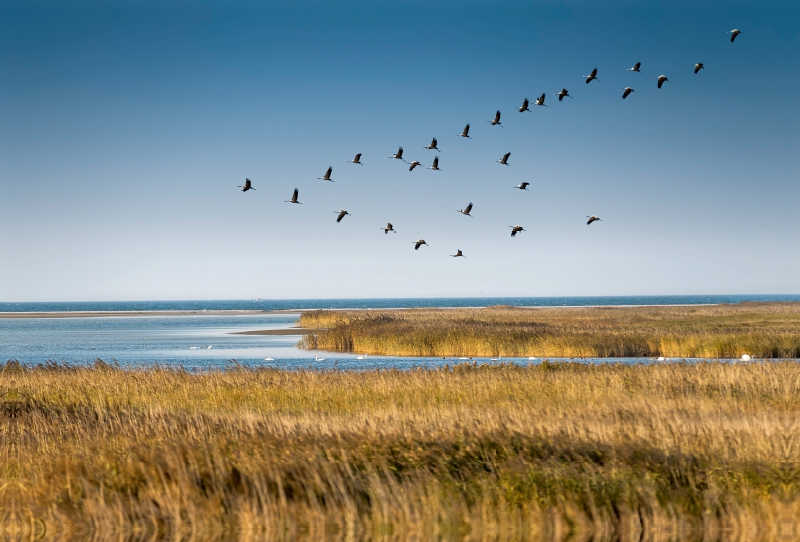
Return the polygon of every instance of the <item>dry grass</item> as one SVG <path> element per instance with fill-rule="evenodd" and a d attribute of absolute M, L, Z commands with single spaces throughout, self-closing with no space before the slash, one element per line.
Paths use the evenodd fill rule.
<path fill-rule="evenodd" d="M 421 309 L 378 311 L 308 311 L 300 319 L 301 327 L 326 330 L 305 335 L 299 346 L 310 349 L 402 356 L 466 356 L 617 357 L 739 358 L 743 353 L 762 358 L 800 358 L 800 303 L 745 303 L 737 305 L 647 307 L 537 308 L 490 307 L 483 309 Z"/>
<path fill-rule="evenodd" d="M 328 371 L 234 370 L 194 374 L 170 369 L 121 370 L 98 363 L 92 368 L 24 367 L 8 362 L 0 372 L 2 398 L 0 516 L 6 537 L 16 540 L 32 536 L 113 539 L 162 537 L 172 539 L 273 539 L 485 540 L 562 539 L 570 532 L 626 540 L 749 538 L 776 539 L 785 534 L 796 538 L 800 504 L 797 437 L 800 406 L 800 366 L 792 361 L 744 364 L 712 363 L 638 366 L 614 365 L 544 364 L 527 367 L 464 365 L 437 370 L 344 372 Z"/>

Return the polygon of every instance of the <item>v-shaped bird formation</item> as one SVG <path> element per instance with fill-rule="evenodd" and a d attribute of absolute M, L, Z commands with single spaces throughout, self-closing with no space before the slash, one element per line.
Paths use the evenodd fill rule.
<path fill-rule="evenodd" d="M 388 158 L 399 160 L 409 165 L 409 171 L 413 171 L 418 166 L 422 166 L 421 161 L 415 160 L 409 163 L 403 157 L 403 147 Z M 598 78 L 598 68 L 594 67 L 589 75 L 582 76 L 586 84 L 596 81 L 601 82 Z M 491 125 L 503 127 L 501 120 L 501 111 L 497 110 L 493 119 L 485 121 Z M 533 112 L 530 108 L 531 103 L 526 96 L 520 107 L 514 107 L 520 112 Z M 552 95 L 558 96 L 558 102 L 563 102 L 564 98 L 574 99 L 566 88 Z M 665 82 L 672 83 L 666 75 L 662 74 L 655 78 L 657 89 L 661 89 Z M 461 214 L 472 218 L 473 203 L 471 202 L 463 209 L 457 210 Z M 548 107 L 545 103 L 546 93 L 542 94 L 532 102 L 534 106 Z M 437 138 L 433 137 L 431 143 L 423 146 L 424 149 L 440 151 Z M 329 166 L 325 174 L 316 179 L 333 182 L 332 176 L 333 168 Z M 340 223 L 346 216 L 353 216 L 346 210 L 333 211 L 337 215 L 336 222 Z M 243 192 L 255 190 L 252 181 L 248 178 L 243 185 L 239 185 Z M 515 238 L 518 233 L 527 231 L 520 225 L 509 226 L 511 230 L 511 237 Z M 458 137 L 473 139 L 470 133 L 470 125 L 468 122 Z M 502 165 L 509 166 L 509 158 L 512 152 L 506 152 L 502 158 L 495 161 Z M 299 193 L 296 187 L 290 200 L 285 200 L 285 203 L 302 204 L 298 201 Z M 385 234 L 397 232 L 389 221 L 387 225 L 379 227 Z M 635 90 L 629 86 L 623 87 L 622 99 L 627 99 Z M 430 246 L 423 238 L 412 242 L 416 251 L 422 246 Z M 435 155 L 432 166 L 424 169 L 439 171 L 439 155 Z M 700 62 L 691 65 L 695 75 L 705 68 L 704 63 Z M 626 71 L 641 73 L 642 62 L 637 62 Z M 353 159 L 346 162 L 360 165 L 364 165 L 361 161 L 362 153 L 357 153 Z M 585 224 L 590 225 L 601 220 L 597 215 L 587 215 L 588 220 Z M 736 29 L 729 31 L 731 44 L 742 32 Z M 513 188 L 528 191 L 529 182 L 523 182 Z M 456 254 L 448 255 L 454 258 L 466 258 L 461 249 L 457 249 Z"/>

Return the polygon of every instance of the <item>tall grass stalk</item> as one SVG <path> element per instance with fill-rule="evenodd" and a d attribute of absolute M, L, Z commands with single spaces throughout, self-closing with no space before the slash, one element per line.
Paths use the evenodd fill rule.
<path fill-rule="evenodd" d="M 519 540 L 563 539 L 571 532 L 602 539 L 649 540 L 762 535 L 764 539 L 797 532 L 800 509 L 798 445 L 800 402 L 800 366 L 794 362 L 667 364 L 643 366 L 545 363 L 528 367 L 461 365 L 434 370 L 345 372 L 335 371 L 230 370 L 195 373 L 162 368 L 124 370 L 98 362 L 94 367 L 79 368 L 50 365 L 30 369 L 11 362 L 0 367 L 0 394 L 2 398 L 0 524 L 7 538 L 119 539 L 398 540 L 416 539 Z"/>
<path fill-rule="evenodd" d="M 745 354 L 760 358 L 800 358 L 800 303 L 745 303 L 737 305 L 646 307 L 540 308 L 491 307 L 482 309 L 420 309 L 377 311 L 309 311 L 302 314 L 300 321 L 302 327 L 322 330 L 306 334 L 299 345 L 303 348 L 380 355 L 445 357 L 450 356 L 625 357 L 738 358 Z"/>

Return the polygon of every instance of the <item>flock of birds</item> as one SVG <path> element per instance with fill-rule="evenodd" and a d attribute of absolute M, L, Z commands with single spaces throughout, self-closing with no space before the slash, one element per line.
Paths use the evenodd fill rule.
<path fill-rule="evenodd" d="M 594 68 L 589 75 L 582 76 L 587 84 L 595 80 L 599 82 L 598 76 L 598 69 Z M 486 121 L 492 126 L 502 126 L 501 119 L 501 111 L 497 110 L 494 118 Z M 332 178 L 333 168 L 329 166 L 324 175 L 316 179 L 325 181 L 334 182 Z M 404 147 L 400 146 L 398 151 L 388 157 L 408 163 L 403 157 Z M 299 200 L 299 190 L 295 187 L 291 199 L 284 202 L 294 204 L 302 204 Z M 564 88 L 559 92 L 554 94 L 560 102 L 566 97 L 571 98 L 568 89 Z M 346 216 L 351 215 L 346 209 L 333 212 L 337 214 L 336 223 L 341 222 Z M 655 78 L 658 90 L 662 88 L 663 83 L 671 81 L 663 74 Z M 525 98 L 522 104 L 518 109 L 519 112 L 531 112 L 529 99 Z M 437 137 L 434 137 L 429 145 L 422 148 L 439 152 Z M 546 93 L 544 93 L 533 102 L 534 106 L 548 107 L 545 104 Z M 518 233 L 526 231 L 521 225 L 510 226 L 512 239 Z M 243 185 L 238 186 L 244 192 L 255 189 L 252 185 L 252 181 L 248 178 Z M 470 202 L 465 208 L 456 211 L 469 217 L 474 204 Z M 511 155 L 508 151 L 496 162 L 509 167 L 508 161 Z M 739 29 L 734 29 L 729 32 L 731 44 L 742 33 Z M 469 122 L 458 136 L 471 139 Z M 346 162 L 360 165 L 364 165 L 361 161 L 362 153 L 357 153 L 353 159 Z M 587 226 L 601 220 L 597 215 L 587 215 Z M 413 242 L 415 251 L 419 249 L 422 245 L 429 246 L 423 238 Z M 629 95 L 635 91 L 630 87 L 624 87 L 621 97 L 626 100 Z M 431 167 L 425 169 L 439 171 L 439 157 L 435 156 Z M 381 227 L 385 234 L 396 231 L 390 222 L 385 227 Z M 636 62 L 628 71 L 640 73 L 641 62 Z M 701 62 L 693 65 L 695 75 L 706 66 Z M 421 162 L 414 160 L 409 165 L 409 171 L 413 171 L 417 166 L 422 166 Z M 513 187 L 522 190 L 527 190 L 530 183 L 524 182 Z M 467 258 L 459 248 L 455 254 L 449 255 L 455 258 L 462 257 Z"/>

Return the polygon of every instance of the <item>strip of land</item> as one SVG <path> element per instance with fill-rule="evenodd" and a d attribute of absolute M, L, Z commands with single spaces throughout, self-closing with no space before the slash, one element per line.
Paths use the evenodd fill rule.
<path fill-rule="evenodd" d="M 784 362 L 588 366 L 576 363 L 546 363 L 524 367 L 509 365 L 458 365 L 435 370 L 391 371 L 289 371 L 245 368 L 197 373 L 161 368 L 122 370 L 99 362 L 93 367 L 0 365 L 0 434 L 4 442 L 0 462 L 0 526 L 15 539 L 128 540 L 547 540 L 615 540 L 761 539 L 794 538 L 800 527 L 800 364 Z"/>
<path fill-rule="evenodd" d="M 308 311 L 301 314 L 299 327 L 322 329 L 305 334 L 300 344 L 301 348 L 395 356 L 475 357 L 605 357 L 736 358 L 746 355 L 758 358 L 800 358 L 800 303 L 743 303 L 730 305 L 620 307 L 518 308 L 505 306 L 476 309 L 410 309 L 386 311 Z"/>
<path fill-rule="evenodd" d="M 17 318 L 21 319 L 30 318 L 86 318 L 109 317 L 143 317 L 166 316 L 228 316 L 247 315 L 276 314 L 288 312 L 300 312 L 298 311 L 275 311 L 253 310 L 170 310 L 168 311 L 66 311 L 44 312 L 0 312 L 0 318 L 12 319 Z"/>

